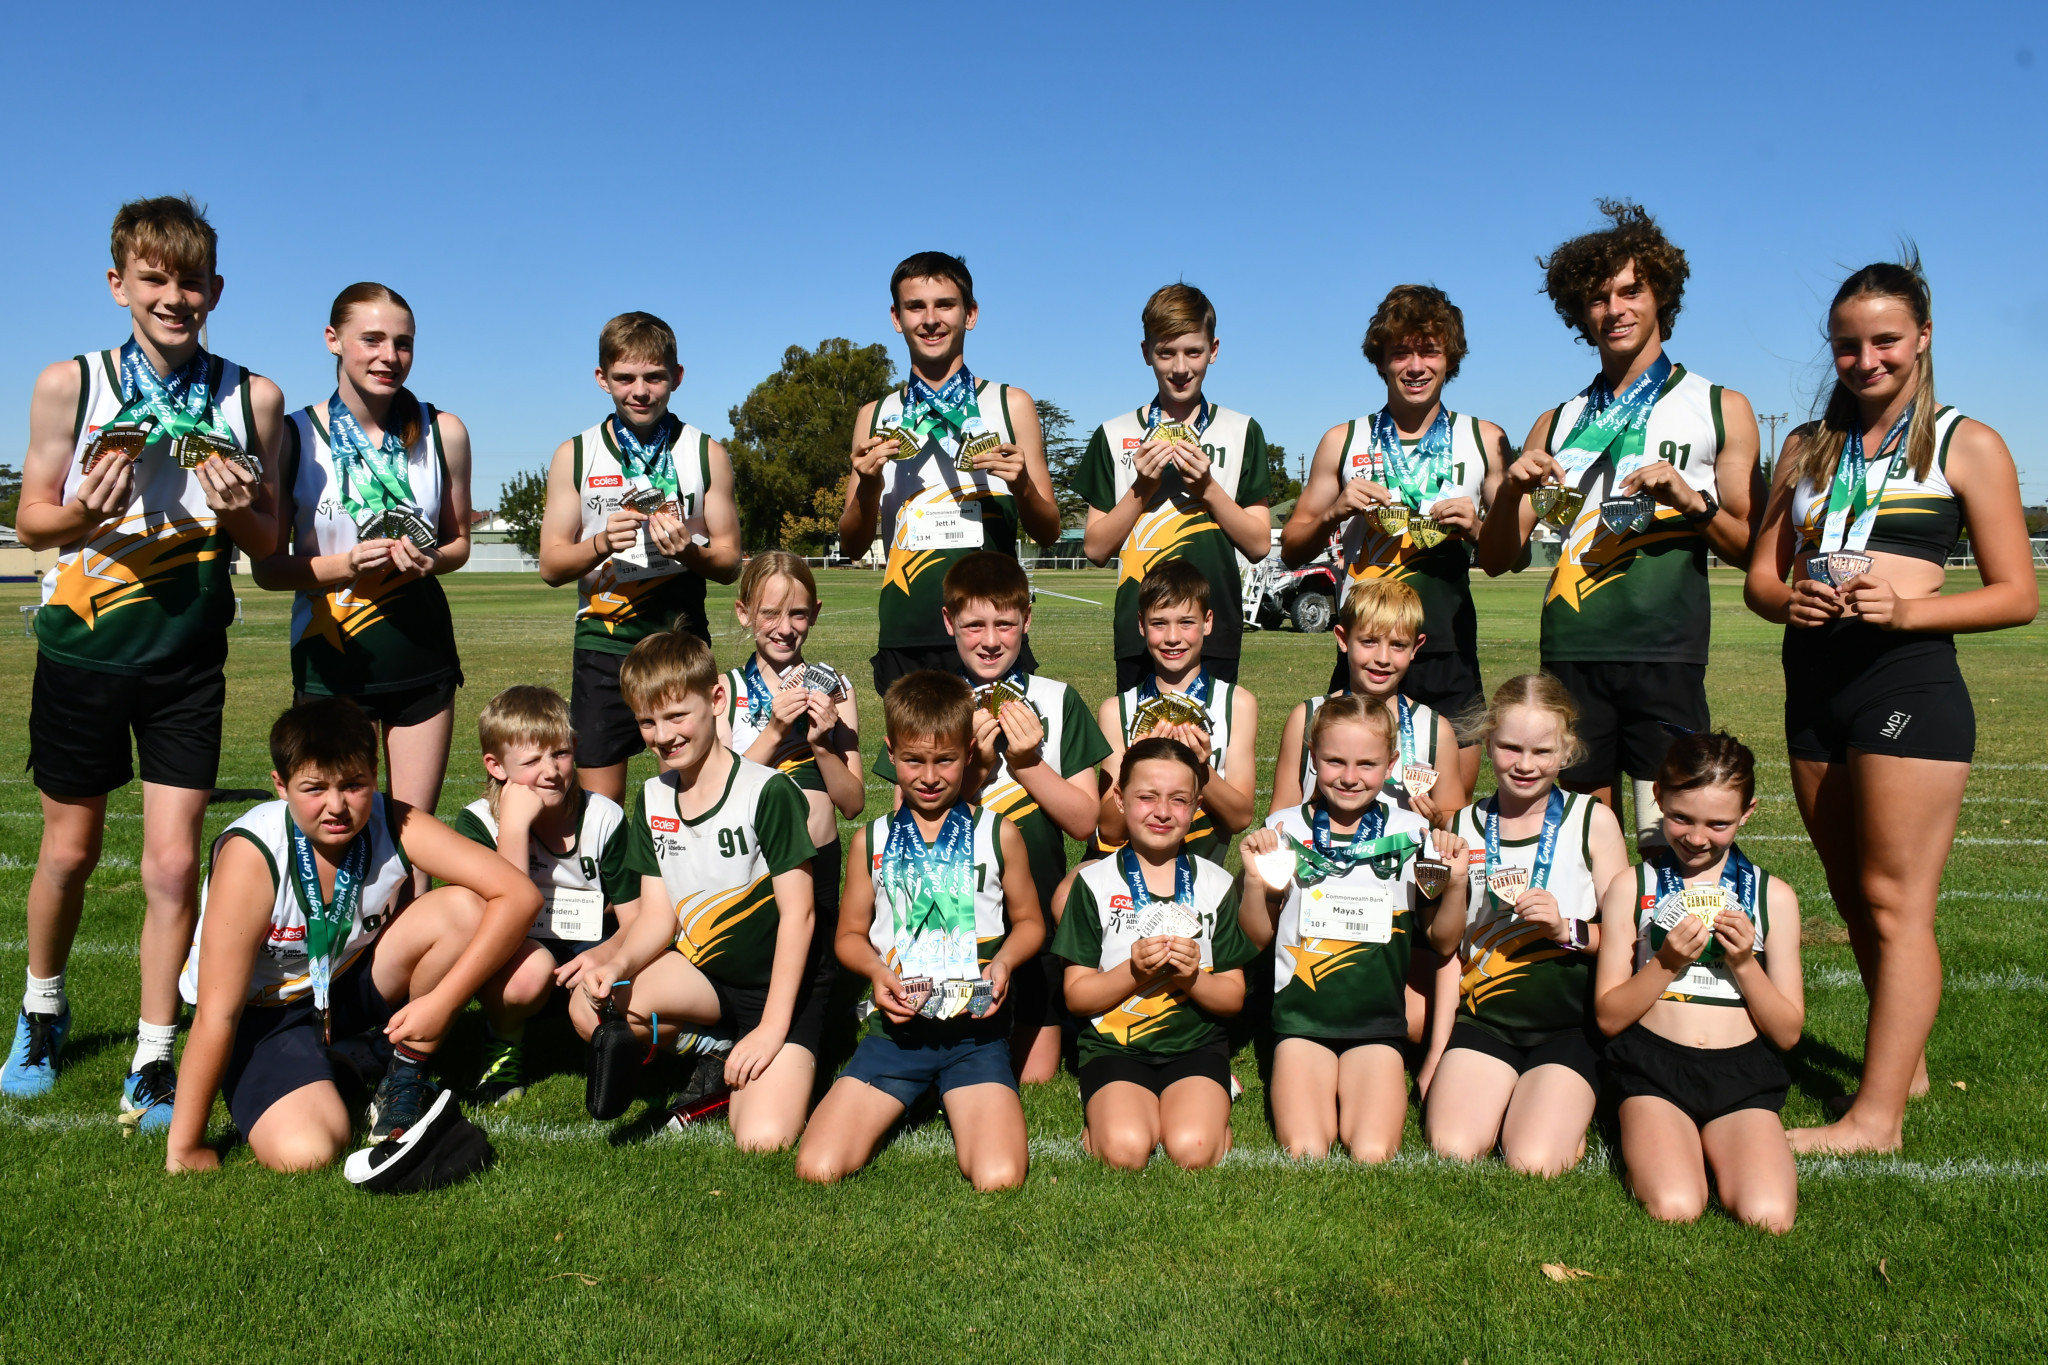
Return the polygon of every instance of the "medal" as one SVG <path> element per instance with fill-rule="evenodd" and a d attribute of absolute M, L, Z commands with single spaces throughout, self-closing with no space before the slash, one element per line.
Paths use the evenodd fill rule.
<path fill-rule="evenodd" d="M 1509 906 L 1515 905 L 1528 888 L 1530 878 L 1529 869 L 1516 866 L 1503 866 L 1490 873 L 1487 879 L 1489 887 L 1496 898 Z"/>
<path fill-rule="evenodd" d="M 1447 862 L 1432 857 L 1416 859 L 1413 865 L 1415 885 L 1425 899 L 1434 900 L 1440 897 L 1448 886 L 1451 869 Z"/>
<path fill-rule="evenodd" d="M 1431 549 L 1444 542 L 1449 534 L 1435 518 L 1419 513 L 1409 516 L 1407 529 L 1411 538 L 1418 547 L 1425 550 Z"/>
<path fill-rule="evenodd" d="M 1493 804 L 1485 813 L 1486 880 L 1495 897 L 1512 908 L 1531 884 L 1546 888 L 1560 835 L 1567 803 L 1562 791 L 1553 787 L 1547 798 L 1542 828 L 1538 838 L 1533 869 L 1503 865 L 1501 858 L 1500 816 L 1497 796 L 1489 799 Z"/>
<path fill-rule="evenodd" d="M 1852 551 L 1834 551 L 1825 556 L 1827 563 L 1827 581 L 1833 586 L 1839 587 L 1844 586 L 1857 575 L 1868 573 L 1875 562 L 1869 555 Z"/>
<path fill-rule="evenodd" d="M 1715 920 L 1727 903 L 1727 897 L 1722 887 L 1718 883 L 1704 886 L 1688 885 L 1683 889 L 1681 902 L 1683 913 L 1698 919 L 1710 933 L 1713 929 Z"/>
<path fill-rule="evenodd" d="M 1298 860 L 1294 848 L 1284 843 L 1277 848 L 1267 852 L 1251 855 L 1254 869 L 1263 884 L 1271 889 L 1278 890 L 1288 885 L 1294 878 Z"/>
<path fill-rule="evenodd" d="M 1142 738 L 1161 728 L 1176 725 L 1193 725 L 1208 733 L 1210 727 L 1206 709 L 1182 693 L 1161 693 L 1140 701 L 1136 711 L 1132 739 Z"/>
<path fill-rule="evenodd" d="M 173 454 L 181 468 L 195 469 L 209 458 L 218 456 L 239 466 L 260 480 L 262 476 L 262 465 L 252 454 L 243 450 L 228 433 L 214 434 L 195 430 L 179 437 L 173 445 Z"/>
<path fill-rule="evenodd" d="M 1136 935 L 1140 939 L 1159 937 L 1198 938 L 1200 933 L 1200 922 L 1190 909 L 1176 901 L 1155 901 L 1139 914 Z"/>
<path fill-rule="evenodd" d="M 1375 509 L 1375 515 L 1382 532 L 1390 537 L 1399 537 L 1409 529 L 1411 522 L 1411 509 L 1402 504 L 1385 504 Z"/>
<path fill-rule="evenodd" d="M 1725 955 L 1718 938 L 1712 935 L 1715 920 L 1724 908 L 1735 908 L 1751 920 L 1754 934 L 1753 947 L 1760 952 L 1763 947 L 1762 925 L 1756 908 L 1762 885 L 1763 875 L 1737 846 L 1731 845 L 1716 883 L 1704 885 L 1687 885 L 1667 854 L 1654 861 L 1658 891 L 1657 914 L 1653 924 L 1662 932 L 1651 935 L 1652 952 L 1662 947 L 1664 934 L 1686 915 L 1696 916 L 1709 931 L 1709 936 L 1696 961 L 1705 965 L 1721 961 Z"/>
<path fill-rule="evenodd" d="M 1429 764 L 1418 762 L 1404 764 L 1402 771 L 1402 785 L 1411 797 L 1425 796 L 1436 783 L 1438 776 L 1437 771 Z"/>
<path fill-rule="evenodd" d="M 1531 506 L 1540 518 L 1561 529 L 1569 527 L 1577 516 L 1585 501 L 1585 494 L 1579 489 L 1549 483 L 1530 491 Z"/>
<path fill-rule="evenodd" d="M 628 509 L 651 515 L 658 511 L 668 511 L 672 516 L 676 514 L 676 503 L 659 488 L 650 485 L 633 489 L 622 500 L 621 505 Z"/>
<path fill-rule="evenodd" d="M 384 539 L 410 539 L 416 548 L 430 550 L 438 548 L 438 539 L 430 525 L 416 512 L 407 508 L 391 508 L 374 514 L 358 526 L 359 540 Z"/>
<path fill-rule="evenodd" d="M 995 451 L 1001 444 L 999 437 L 993 432 L 986 431 L 962 439 L 955 461 L 955 469 L 960 472 L 973 472 L 975 468 L 974 461 L 977 456 Z"/>
<path fill-rule="evenodd" d="M 838 672 L 829 666 L 819 663 L 811 663 L 803 669 L 798 685 L 809 691 L 819 692 L 828 697 L 834 697 L 839 693 L 840 682 Z"/>
<path fill-rule="evenodd" d="M 896 443 L 896 452 L 888 458 L 895 459 L 906 459 L 919 454 L 922 448 L 914 434 L 898 428 L 890 427 L 883 427 L 874 432 L 877 437 L 894 439 Z"/>
<path fill-rule="evenodd" d="M 906 1004 L 914 1013 L 923 1014 L 928 1012 L 925 1007 L 933 999 L 934 987 L 932 979 L 928 977 L 912 977 L 900 980 L 901 993 Z"/>
<path fill-rule="evenodd" d="M 991 715 L 999 717 L 1002 709 L 1009 701 L 1023 702 L 1027 700 L 1024 691 L 1009 679 L 1003 679 L 983 684 L 975 689 L 976 705 Z"/>
<path fill-rule="evenodd" d="M 1175 421 L 1168 421 L 1160 424 L 1150 433 L 1148 439 L 1166 441 L 1192 445 L 1198 445 L 1198 433 L 1186 423 Z"/>
<path fill-rule="evenodd" d="M 92 435 L 81 457 L 81 471 L 89 474 L 103 456 L 110 453 L 126 454 L 131 460 L 138 458 L 149 443 L 154 433 L 154 420 L 146 418 L 142 423 L 117 423 L 104 426 Z"/>
<path fill-rule="evenodd" d="M 1829 554 L 1814 554 L 1805 560 L 1806 573 L 1809 579 L 1832 587 L 1835 585 L 1831 576 L 1829 562 L 1830 558 Z"/>
<path fill-rule="evenodd" d="M 1630 529 L 1644 530 L 1654 516 L 1656 504 L 1647 494 L 1638 494 L 1630 496 L 1614 497 L 1603 500 L 1599 509 L 1600 519 L 1610 534 L 1619 535 Z"/>
<path fill-rule="evenodd" d="M 976 978 L 971 984 L 971 990 L 968 1006 L 968 1012 L 971 1018 L 983 1018 L 989 1014 L 994 1005 L 992 984 L 985 978 Z"/>

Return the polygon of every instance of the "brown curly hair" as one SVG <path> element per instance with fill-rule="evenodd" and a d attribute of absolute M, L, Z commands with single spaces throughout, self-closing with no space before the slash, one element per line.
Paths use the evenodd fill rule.
<path fill-rule="evenodd" d="M 1403 284 L 1395 286 L 1382 301 L 1371 320 L 1362 343 L 1363 354 L 1384 379 L 1386 373 L 1384 359 L 1387 347 L 1415 338 L 1431 338 L 1443 349 L 1447 362 L 1445 382 L 1455 379 L 1468 350 L 1462 314 L 1443 291 L 1430 285 Z"/>
<path fill-rule="evenodd" d="M 1633 263 L 1637 280 L 1649 288 L 1657 302 L 1661 338 L 1668 341 L 1682 304 L 1683 289 L 1690 272 L 1685 253 L 1669 241 L 1645 209 L 1630 200 L 1599 200 L 1599 211 L 1611 221 L 1611 227 L 1570 239 L 1536 262 L 1546 273 L 1545 290 L 1560 318 L 1591 344 L 1595 340 L 1584 319 L 1589 299 L 1604 288 L 1627 264 Z"/>

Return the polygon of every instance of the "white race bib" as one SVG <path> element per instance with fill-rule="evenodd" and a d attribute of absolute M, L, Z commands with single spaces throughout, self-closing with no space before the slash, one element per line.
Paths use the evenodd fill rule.
<path fill-rule="evenodd" d="M 898 516 L 898 548 L 912 551 L 977 549 L 984 545 L 983 506 L 980 500 L 957 503 L 944 502 L 906 507 Z"/>
<path fill-rule="evenodd" d="M 605 900 L 603 892 L 596 889 L 548 887 L 543 905 L 530 932 L 532 937 L 565 941 L 593 943 L 601 940 Z"/>
<path fill-rule="evenodd" d="M 1332 939 L 1337 941 L 1382 944 L 1391 942 L 1399 882 L 1348 885 L 1327 882 L 1304 888 L 1301 895 L 1299 932 L 1302 939 Z"/>
<path fill-rule="evenodd" d="M 1740 1001 L 1744 998 L 1735 982 L 1724 977 L 1698 962 L 1693 962 L 1664 989 L 1666 994 L 1680 995 L 1696 999 L 1708 998 L 1727 1001 Z"/>

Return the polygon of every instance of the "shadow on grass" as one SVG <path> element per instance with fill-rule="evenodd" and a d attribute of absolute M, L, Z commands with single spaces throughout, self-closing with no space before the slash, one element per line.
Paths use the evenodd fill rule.
<path fill-rule="evenodd" d="M 1805 1034 L 1793 1049 L 1783 1055 L 1783 1060 L 1796 1088 L 1808 1097 L 1821 1102 L 1852 1093 L 1860 1081 L 1863 1060 Z"/>

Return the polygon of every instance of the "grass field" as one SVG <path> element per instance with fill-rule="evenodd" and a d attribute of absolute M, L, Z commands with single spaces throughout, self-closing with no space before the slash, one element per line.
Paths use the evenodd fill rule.
<path fill-rule="evenodd" d="M 500 1155 L 495 1171 L 461 1188 L 407 1200 L 357 1195 L 336 1172 L 279 1177 L 235 1149 L 218 1175 L 167 1179 L 161 1139 L 123 1139 L 112 1117 L 135 1026 L 140 791 L 118 792 L 70 975 L 75 1031 L 55 1093 L 0 1109 L 0 1359 L 533 1359 L 1064 1360 L 1592 1359 L 2033 1358 L 2048 1331 L 2048 787 L 2041 736 L 2048 721 L 2047 630 L 2041 623 L 1960 645 L 1979 716 L 1978 758 L 1938 925 L 1949 987 L 1928 1054 L 1934 1092 L 1909 1110 L 1905 1151 L 1895 1158 L 1803 1161 L 1799 1226 L 1778 1240 L 1711 1213 L 1689 1228 L 1654 1225 L 1633 1203 L 1598 1142 L 1582 1167 L 1551 1183 L 1432 1160 L 1411 1121 L 1404 1156 L 1387 1169 L 1291 1164 L 1276 1152 L 1251 1047 L 1236 1061 L 1250 1091 L 1234 1112 L 1236 1150 L 1218 1171 L 1110 1173 L 1081 1156 L 1079 1097 L 1069 1076 L 1027 1093 L 1035 1162 L 1025 1190 L 978 1197 L 958 1177 L 942 1122 L 909 1130 L 863 1175 L 826 1191 L 796 1182 L 790 1157 L 740 1157 L 720 1126 L 681 1140 L 652 1136 L 659 1105 L 602 1126 L 584 1116 L 580 1047 L 559 1017 L 536 1023 L 527 1055 L 546 1076 L 520 1102 L 484 1116 Z M 1788 792 L 1776 632 L 1743 611 L 1736 575 L 1717 574 L 1710 692 L 1716 719 L 1752 743 L 1764 763 L 1762 807 L 1744 844 L 1805 902 L 1809 1015 L 1785 1120 L 1811 1124 L 1857 1074 L 1865 997 Z M 568 691 L 570 596 L 513 576 L 461 575 L 450 582 L 466 674 L 444 817 L 472 798 L 482 772 L 470 743 L 476 711 L 502 685 L 538 681 Z M 289 699 L 288 598 L 247 587 L 233 642 L 223 788 L 265 787 L 267 723 Z M 35 791 L 22 773 L 34 641 L 0 637 L 0 688 L 14 698 L 1 739 L 0 988 L 20 979 L 25 898 L 40 833 Z M 1262 804 L 1287 707 L 1327 678 L 1332 641 L 1283 633 L 1248 638 L 1243 679 L 1262 700 Z M 1107 608 L 1041 595 L 1032 640 L 1044 669 L 1099 701 L 1111 687 Z M 1483 667 L 1489 683 L 1535 665 L 1539 575 L 1477 586 Z M 878 576 L 834 572 L 811 654 L 866 680 Z M 450 1080 L 468 1084 L 481 1026 L 472 1013 L 445 1057 Z M 1108 574 L 1046 574 L 1039 586 L 1107 603 Z M 713 607 L 721 663 L 744 656 L 721 592 Z M 1601 1277 L 1555 1285 L 1541 1263 L 1564 1262 Z M 879 747 L 879 705 L 867 694 L 865 749 Z M 7 618 L 33 589 L 0 585 Z M 211 833 L 248 806 L 214 806 Z"/>

